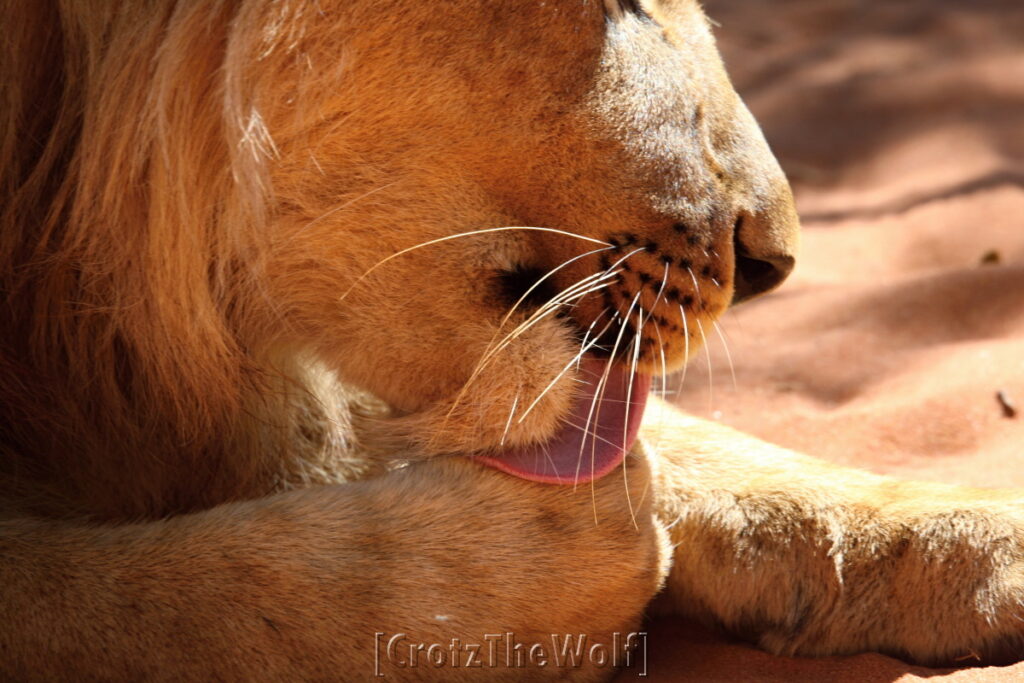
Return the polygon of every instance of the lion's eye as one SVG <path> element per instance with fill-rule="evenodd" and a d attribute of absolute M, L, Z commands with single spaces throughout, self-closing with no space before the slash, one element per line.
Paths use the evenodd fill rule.
<path fill-rule="evenodd" d="M 605 0 L 605 5 L 606 13 L 610 18 L 615 19 L 621 18 L 627 14 L 633 14 L 647 18 L 651 17 L 644 7 L 642 0 Z"/>

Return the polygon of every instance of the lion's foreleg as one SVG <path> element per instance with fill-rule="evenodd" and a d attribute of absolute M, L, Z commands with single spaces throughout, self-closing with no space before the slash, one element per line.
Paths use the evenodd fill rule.
<path fill-rule="evenodd" d="M 611 642 L 615 631 L 632 629 L 663 578 L 667 554 L 649 503 L 640 503 L 648 477 L 642 459 L 632 459 L 628 483 L 620 472 L 579 490 L 531 484 L 467 462 L 424 462 L 363 483 L 297 491 L 157 522 L 105 527 L 22 519 L 0 523 L 0 678 L 7 680 L 369 680 L 378 664 L 390 680 L 530 680 L 562 677 L 595 681 L 613 675 L 611 666 L 512 666 L 499 662 L 492 666 L 469 665 L 468 646 L 489 647 L 488 637 L 512 635 L 518 643 L 541 643 L 552 658 L 552 634 L 576 634 Z M 630 516 L 625 487 L 631 490 L 637 525 Z M 433 666 L 442 654 L 447 665 Z"/>
<path fill-rule="evenodd" d="M 649 430 L 648 441 L 658 450 L 659 512 L 677 548 L 663 605 L 701 619 L 718 623 L 774 652 L 813 655 L 881 651 L 924 663 L 947 663 L 960 659 L 991 661 L 1024 656 L 1024 492 L 987 491 L 936 484 L 907 482 L 836 466 L 782 449 L 718 425 L 676 413 Z"/>

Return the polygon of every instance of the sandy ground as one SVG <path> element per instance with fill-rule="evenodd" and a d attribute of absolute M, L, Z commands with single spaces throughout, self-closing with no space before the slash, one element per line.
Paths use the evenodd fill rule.
<path fill-rule="evenodd" d="M 735 387 L 723 344 L 711 337 L 711 377 L 704 356 L 696 358 L 676 399 L 681 407 L 783 445 L 837 462 L 895 475 L 985 486 L 1024 486 L 1024 3 L 1019 0 L 705 0 L 734 82 L 759 120 L 793 184 L 805 226 L 802 258 L 795 274 L 778 293 L 730 312 L 722 323 L 735 372 Z M 1024 681 L 1024 665 L 940 671 L 917 668 L 877 654 L 816 660 L 773 657 L 688 624 L 668 621 L 650 624 L 650 680 Z M 997 398 L 998 391 L 1016 403 L 1020 414 L 1013 419 Z"/>

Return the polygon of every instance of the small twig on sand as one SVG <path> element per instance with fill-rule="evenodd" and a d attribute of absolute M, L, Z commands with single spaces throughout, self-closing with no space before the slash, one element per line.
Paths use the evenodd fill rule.
<path fill-rule="evenodd" d="M 1006 391 L 1002 390 L 996 391 L 996 398 L 1002 408 L 1004 416 L 1011 419 L 1016 417 L 1018 413 L 1017 407 Z"/>
<path fill-rule="evenodd" d="M 1002 257 L 1000 252 L 995 249 L 990 249 L 983 254 L 978 265 L 985 266 L 1001 265 L 1002 261 Z"/>
<path fill-rule="evenodd" d="M 954 658 L 953 662 L 959 663 L 968 660 L 974 660 L 980 662 L 983 658 L 976 652 L 972 650 L 966 654 L 959 657 Z"/>

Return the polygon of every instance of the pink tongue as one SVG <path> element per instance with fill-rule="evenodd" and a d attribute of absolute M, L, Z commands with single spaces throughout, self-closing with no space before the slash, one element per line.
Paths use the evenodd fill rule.
<path fill-rule="evenodd" d="M 618 366 L 608 367 L 607 362 L 594 358 L 583 358 L 579 375 L 581 393 L 565 426 L 545 443 L 474 457 L 477 461 L 523 479 L 542 483 L 571 484 L 587 482 L 600 478 L 619 465 L 636 438 L 650 387 L 650 378 L 630 373 Z M 602 388 L 599 381 L 607 370 L 608 376 Z"/>

